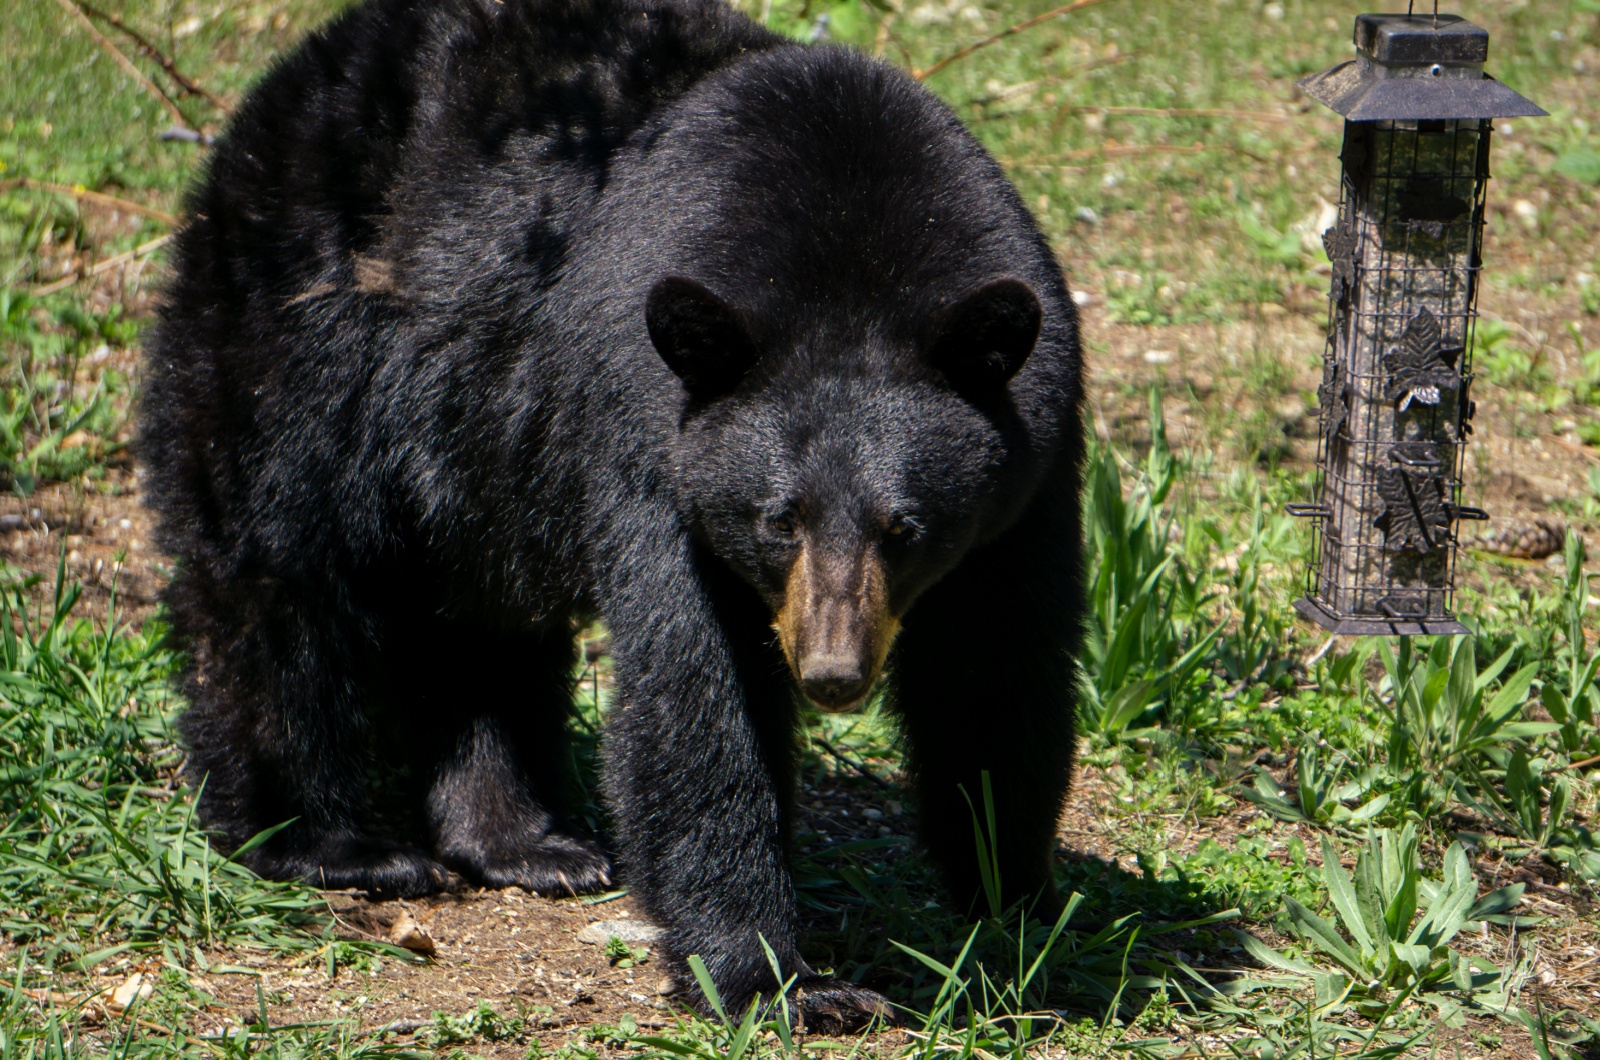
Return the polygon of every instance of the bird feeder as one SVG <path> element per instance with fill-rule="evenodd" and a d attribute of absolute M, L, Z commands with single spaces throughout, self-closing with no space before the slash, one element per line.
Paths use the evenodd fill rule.
<path fill-rule="evenodd" d="M 1444 634 L 1466 632 L 1452 615 L 1458 522 L 1489 517 L 1461 503 L 1463 456 L 1473 417 L 1471 354 L 1479 281 L 1492 119 L 1542 115 L 1546 113 L 1484 72 L 1489 34 L 1458 16 L 1364 13 L 1355 19 L 1356 58 L 1298 82 L 1302 91 L 1345 117 L 1338 219 L 1322 236 L 1332 267 L 1329 317 L 1321 387 L 1316 503 L 1289 505 L 1291 513 L 1313 519 L 1317 529 L 1306 595 L 1295 604 L 1301 615 L 1338 634 Z"/>

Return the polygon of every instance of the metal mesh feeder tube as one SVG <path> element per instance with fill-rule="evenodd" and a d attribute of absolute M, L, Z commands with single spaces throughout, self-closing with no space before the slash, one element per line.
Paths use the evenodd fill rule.
<path fill-rule="evenodd" d="M 1355 21 L 1356 58 L 1299 82 L 1300 89 L 1345 117 L 1338 220 L 1322 237 L 1333 269 L 1320 409 L 1316 502 L 1289 506 L 1290 512 L 1315 521 L 1314 556 L 1297 610 L 1315 623 L 1339 634 L 1444 634 L 1466 632 L 1452 615 L 1459 522 L 1488 516 L 1461 503 L 1463 458 L 1473 416 L 1471 352 L 1479 289 L 1492 118 L 1543 115 L 1542 110 L 1484 73 L 1489 35 L 1458 16 L 1362 14 Z"/>

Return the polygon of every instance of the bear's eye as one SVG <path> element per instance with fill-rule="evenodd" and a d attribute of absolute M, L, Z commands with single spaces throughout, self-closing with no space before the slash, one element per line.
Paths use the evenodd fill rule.
<path fill-rule="evenodd" d="M 890 520 L 885 532 L 890 539 L 902 543 L 908 543 L 916 539 L 922 532 L 922 526 L 915 516 L 908 513 L 896 513 Z"/>
<path fill-rule="evenodd" d="M 791 510 L 787 509 L 768 517 L 767 524 L 773 531 L 781 536 L 788 537 L 794 535 L 796 528 L 795 516 Z"/>

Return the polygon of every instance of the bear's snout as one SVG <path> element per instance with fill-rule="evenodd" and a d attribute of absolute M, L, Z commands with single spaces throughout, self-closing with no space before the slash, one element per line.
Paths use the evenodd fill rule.
<path fill-rule="evenodd" d="M 820 708 L 830 711 L 848 710 L 866 697 L 879 677 L 900 623 L 888 612 L 885 571 L 875 548 L 865 547 L 848 552 L 815 550 L 808 544 L 803 546 L 787 580 L 784 600 L 775 624 L 786 659 L 804 695 Z"/>
<path fill-rule="evenodd" d="M 864 671 L 861 658 L 855 656 L 813 655 L 802 661 L 800 679 L 806 697 L 824 709 L 846 709 L 864 697 L 871 685 L 871 675 Z"/>

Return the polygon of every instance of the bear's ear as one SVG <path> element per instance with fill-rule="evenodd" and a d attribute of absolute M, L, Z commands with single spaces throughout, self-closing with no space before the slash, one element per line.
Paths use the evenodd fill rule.
<path fill-rule="evenodd" d="M 1027 283 L 1013 277 L 987 281 L 935 315 L 930 331 L 928 357 L 959 388 L 983 389 L 998 387 L 1015 375 L 1033 350 L 1041 328 L 1042 310 L 1039 300 Z"/>
<path fill-rule="evenodd" d="M 668 276 L 655 283 L 648 296 L 645 313 L 650 338 L 662 359 L 696 397 L 709 397 L 725 393 L 736 385 L 756 359 L 756 347 L 734 308 L 698 281 L 678 276 Z"/>

